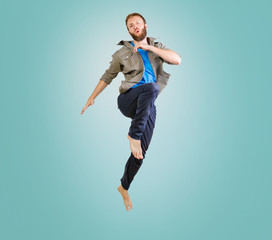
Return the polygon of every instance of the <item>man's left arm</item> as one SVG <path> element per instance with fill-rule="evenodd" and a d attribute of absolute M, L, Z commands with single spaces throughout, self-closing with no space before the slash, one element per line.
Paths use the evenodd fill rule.
<path fill-rule="evenodd" d="M 179 54 L 172 50 L 166 47 L 166 46 L 159 42 L 158 45 L 158 47 L 142 43 L 139 44 L 134 47 L 134 51 L 136 52 L 138 48 L 142 48 L 144 50 L 152 51 L 152 52 L 160 57 L 165 62 L 169 64 L 178 65 L 181 63 L 181 58 Z"/>
<path fill-rule="evenodd" d="M 181 58 L 179 54 L 174 51 L 170 49 L 166 49 L 158 48 L 154 46 L 149 45 L 149 49 L 148 50 L 153 52 L 155 54 L 162 58 L 164 61 L 170 64 L 179 65 L 181 62 Z"/>

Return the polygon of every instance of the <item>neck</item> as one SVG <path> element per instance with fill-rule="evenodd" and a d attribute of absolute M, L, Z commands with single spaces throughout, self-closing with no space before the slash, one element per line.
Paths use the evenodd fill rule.
<path fill-rule="evenodd" d="M 146 36 L 143 40 L 139 41 L 133 40 L 134 45 L 136 45 L 136 43 L 143 43 L 148 44 L 147 38 Z"/>

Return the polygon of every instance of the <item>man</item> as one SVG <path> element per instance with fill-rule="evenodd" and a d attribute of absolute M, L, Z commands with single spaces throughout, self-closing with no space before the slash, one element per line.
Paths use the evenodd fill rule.
<path fill-rule="evenodd" d="M 124 174 L 121 180 L 121 184 L 117 189 L 122 195 L 127 212 L 132 208 L 132 203 L 128 191 L 130 185 L 141 165 L 150 142 L 155 124 L 156 114 L 156 107 L 154 103 L 158 95 L 167 84 L 170 74 L 164 72 L 162 66 L 163 62 L 176 65 L 180 64 L 181 58 L 177 53 L 171 50 L 159 42 L 154 42 L 155 38 L 147 37 L 147 25 L 143 16 L 138 13 L 131 13 L 126 18 L 126 25 L 129 33 L 134 40 L 132 41 L 121 41 L 117 44 L 124 46 L 112 55 L 112 60 L 110 65 L 101 78 L 98 84 L 82 110 L 81 115 L 90 105 L 94 105 L 95 99 L 111 82 L 121 71 L 126 76 L 119 89 L 120 94 L 118 97 L 118 107 L 123 115 L 132 119 L 130 128 L 128 133 L 128 137 L 130 144 L 131 154 L 126 164 Z"/>

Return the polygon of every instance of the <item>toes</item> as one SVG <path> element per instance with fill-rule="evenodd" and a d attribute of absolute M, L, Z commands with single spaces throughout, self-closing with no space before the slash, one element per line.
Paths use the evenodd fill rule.
<path fill-rule="evenodd" d="M 135 151 L 134 150 L 133 155 L 134 157 L 138 159 L 139 159 L 139 153 Z"/>
<path fill-rule="evenodd" d="M 139 151 L 137 151 L 136 156 L 137 159 L 140 159 L 141 155 Z"/>
<path fill-rule="evenodd" d="M 130 208 L 131 210 L 132 208 L 132 203 L 131 199 L 129 199 L 129 203 L 128 204 Z"/>
<path fill-rule="evenodd" d="M 136 159 L 137 157 L 137 153 L 136 152 L 132 152 L 133 155 Z"/>
<path fill-rule="evenodd" d="M 139 159 L 143 159 L 143 157 L 142 150 L 140 150 L 138 151 L 135 150 L 131 151 L 131 152 L 135 158 Z"/>

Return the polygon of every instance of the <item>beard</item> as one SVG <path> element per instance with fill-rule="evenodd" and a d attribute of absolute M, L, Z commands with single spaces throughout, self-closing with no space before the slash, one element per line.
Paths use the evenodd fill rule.
<path fill-rule="evenodd" d="M 138 36 L 138 35 L 133 34 L 135 33 L 131 33 L 129 32 L 132 38 L 136 41 L 141 41 L 145 38 L 147 34 L 146 28 L 144 25 L 144 28 L 142 30 L 142 34 Z"/>

